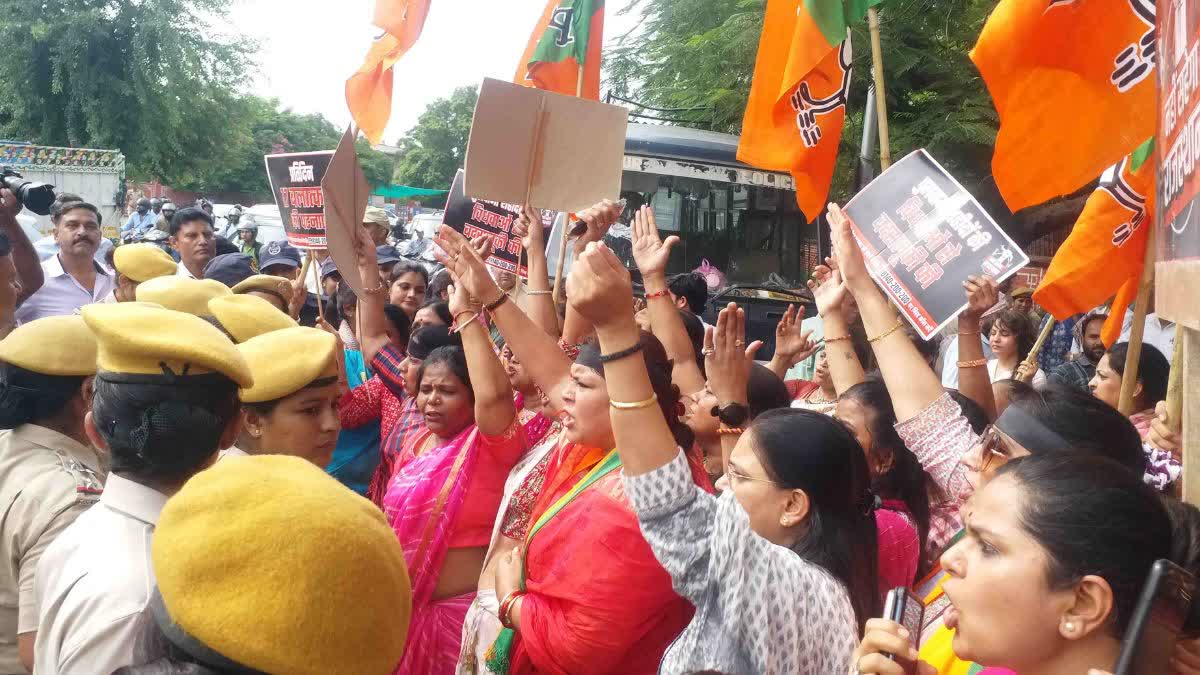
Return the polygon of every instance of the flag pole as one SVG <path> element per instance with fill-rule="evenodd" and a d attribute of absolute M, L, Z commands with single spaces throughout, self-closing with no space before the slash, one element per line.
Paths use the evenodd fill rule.
<path fill-rule="evenodd" d="M 1133 410 L 1133 398 L 1138 376 L 1138 367 L 1142 348 L 1145 319 L 1147 315 L 1150 296 L 1154 279 L 1154 265 L 1156 257 L 1156 229 L 1148 226 L 1145 254 L 1138 292 L 1136 298 L 1130 336 L 1122 379 L 1118 409 L 1121 413 L 1127 416 L 1137 412 Z"/>
<path fill-rule="evenodd" d="M 1039 359 L 1038 358 L 1041 349 L 1051 333 L 1057 322 L 1052 316 L 1042 329 L 1035 343 L 1026 358 L 1020 365 L 1018 369 L 1023 368 L 1026 374 L 1025 377 L 1014 373 L 1014 379 L 1024 382 L 1030 382 L 1036 372 Z"/>
<path fill-rule="evenodd" d="M 881 171 L 889 168 L 891 164 L 890 141 L 882 56 L 879 15 L 875 7 L 870 7 L 867 14 L 871 41 L 872 63 L 880 147 L 880 161 Z"/>

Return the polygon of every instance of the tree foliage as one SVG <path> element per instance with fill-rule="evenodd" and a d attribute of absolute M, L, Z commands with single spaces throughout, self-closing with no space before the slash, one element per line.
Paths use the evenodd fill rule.
<path fill-rule="evenodd" d="M 464 86 L 456 89 L 449 97 L 438 99 L 430 103 L 415 125 L 400 141 L 401 150 L 394 177 L 395 183 L 417 187 L 448 190 L 457 170 L 463 166 L 478 93 L 477 86 Z"/>
<path fill-rule="evenodd" d="M 988 0 L 888 0 L 879 6 L 892 155 L 895 159 L 924 146 L 968 188 L 991 207 L 1004 211 L 990 177 L 990 163 L 998 119 L 980 76 L 967 55 L 995 1 Z M 612 91 L 653 107 L 675 109 L 663 116 L 693 127 L 738 134 L 750 88 L 766 0 L 633 0 L 622 10 L 639 16 L 639 28 L 627 36 L 618 37 L 606 66 Z M 850 195 L 856 159 L 859 152 L 866 92 L 871 78 L 870 42 L 865 20 L 853 26 L 852 43 L 855 63 L 847 117 L 831 199 L 844 200 Z"/>
<path fill-rule="evenodd" d="M 41 144 L 119 148 L 127 157 L 129 175 L 142 178 L 157 177 L 169 183 L 194 181 L 209 162 L 220 161 L 225 150 L 223 130 L 236 86 L 245 73 L 252 44 L 220 33 L 203 18 L 224 16 L 231 0 L 0 0 L 0 44 L 4 45 L 4 58 L 0 59 L 0 136 L 33 140 Z"/>

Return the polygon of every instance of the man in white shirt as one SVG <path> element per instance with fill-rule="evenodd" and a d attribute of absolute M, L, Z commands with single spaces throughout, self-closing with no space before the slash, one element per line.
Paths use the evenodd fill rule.
<path fill-rule="evenodd" d="M 86 202 L 66 202 L 52 217 L 54 238 L 59 247 L 59 253 L 41 264 L 44 280 L 43 285 L 18 308 L 15 315 L 18 324 L 49 316 L 74 314 L 83 306 L 101 301 L 110 294 L 116 284 L 113 276 L 94 260 L 94 256 L 101 242 L 100 226 L 101 216 L 96 206 Z"/>
<path fill-rule="evenodd" d="M 181 259 L 177 269 L 177 275 L 197 279 L 203 279 L 205 267 L 215 254 L 215 238 L 212 216 L 202 209 L 194 207 L 179 210 L 172 219 L 170 227 L 170 244 L 179 254 Z"/>
<path fill-rule="evenodd" d="M 1159 318 L 1154 311 L 1150 311 L 1145 318 L 1143 333 L 1143 344 L 1152 344 L 1170 361 L 1174 352 L 1175 334 L 1175 324 L 1165 319 Z M 1128 342 L 1132 331 L 1133 311 L 1131 306 L 1126 312 L 1120 337 L 1119 342 Z M 1151 305 L 1149 309 L 1153 310 L 1153 294 L 1151 294 Z"/>
<path fill-rule="evenodd" d="M 92 675 L 150 662 L 166 654 L 150 607 L 156 581 L 150 555 L 154 530 L 167 499 L 217 458 L 218 450 L 231 446 L 239 429 L 238 389 L 254 383 L 245 360 L 226 336 L 199 317 L 136 303 L 95 304 L 84 309 L 82 315 L 98 342 L 98 369 L 91 409 L 83 423 L 90 442 L 110 457 L 111 471 L 99 502 L 76 519 L 46 549 L 37 566 L 34 592 L 38 615 L 34 662 L 37 672 L 60 675 Z"/>

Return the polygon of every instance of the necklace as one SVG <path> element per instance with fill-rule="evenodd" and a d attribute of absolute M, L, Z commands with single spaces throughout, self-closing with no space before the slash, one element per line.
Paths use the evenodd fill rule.
<path fill-rule="evenodd" d="M 804 398 L 806 402 L 814 404 L 827 404 L 836 402 L 836 398 L 826 398 L 821 395 L 821 390 L 817 389 Z"/>

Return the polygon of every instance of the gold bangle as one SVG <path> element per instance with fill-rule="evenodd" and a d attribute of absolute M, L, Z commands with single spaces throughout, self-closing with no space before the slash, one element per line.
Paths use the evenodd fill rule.
<path fill-rule="evenodd" d="M 851 340 L 852 336 L 848 334 L 842 336 L 832 337 L 828 337 L 824 338 L 824 343 L 830 343 L 842 341 L 846 341 Z"/>
<path fill-rule="evenodd" d="M 903 322 L 902 318 L 898 317 L 895 324 L 878 336 L 872 337 L 868 337 L 868 343 L 875 343 L 885 338 L 901 328 Z"/>
<path fill-rule="evenodd" d="M 744 433 L 744 429 L 739 427 L 721 427 L 716 431 L 720 435 L 739 435 Z"/>
<path fill-rule="evenodd" d="M 382 294 L 386 290 L 386 286 L 381 279 L 379 286 L 372 288 L 363 288 L 365 294 L 371 295 L 375 295 Z"/>
<path fill-rule="evenodd" d="M 658 400 L 656 394 L 652 394 L 650 398 L 636 402 L 621 402 L 610 399 L 610 405 L 613 409 L 625 411 L 629 411 L 642 409 L 650 407 L 656 404 Z"/>
<path fill-rule="evenodd" d="M 965 361 L 957 361 L 957 368 L 970 368 L 986 366 L 989 361 L 985 357 L 980 359 Z"/>
<path fill-rule="evenodd" d="M 981 331 L 959 331 L 957 335 L 962 336 L 981 335 Z"/>
<path fill-rule="evenodd" d="M 525 292 L 526 295 L 531 296 L 547 296 L 552 295 L 553 291 L 551 290 L 531 290 L 527 289 Z"/>

